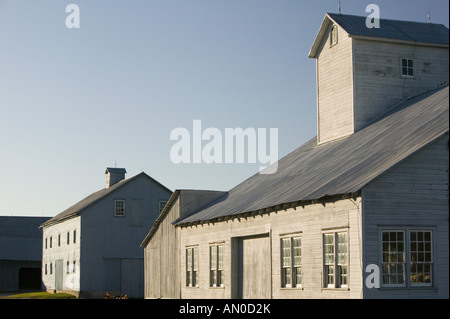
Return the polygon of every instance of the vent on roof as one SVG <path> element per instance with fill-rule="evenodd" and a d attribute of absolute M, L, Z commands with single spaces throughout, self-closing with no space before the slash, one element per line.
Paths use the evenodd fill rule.
<path fill-rule="evenodd" d="M 112 186 L 125 178 L 126 170 L 123 168 L 107 168 L 105 172 L 106 176 L 106 188 L 108 188 Z"/>

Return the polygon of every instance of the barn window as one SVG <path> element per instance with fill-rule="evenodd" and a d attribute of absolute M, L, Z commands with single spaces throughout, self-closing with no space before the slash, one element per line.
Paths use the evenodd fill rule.
<path fill-rule="evenodd" d="M 338 30 L 337 25 L 333 25 L 330 32 L 330 46 L 337 44 L 338 40 Z"/>
<path fill-rule="evenodd" d="M 412 59 L 406 58 L 402 58 L 401 61 L 401 71 L 402 77 L 405 77 L 410 78 L 414 77 L 414 60 Z"/>
<path fill-rule="evenodd" d="M 125 214 L 125 200 L 115 200 L 114 203 L 114 216 L 124 216 Z"/>
<path fill-rule="evenodd" d="M 216 244 L 210 246 L 210 287 L 224 287 L 224 265 L 223 267 L 224 259 L 223 255 L 224 253 L 224 244 Z"/>
<path fill-rule="evenodd" d="M 167 202 L 168 201 L 159 201 L 159 213 L 161 213 L 165 206 L 166 206 Z"/>
<path fill-rule="evenodd" d="M 302 281 L 301 258 L 301 237 L 290 237 L 281 239 L 281 257 L 282 279 L 281 283 L 282 287 L 301 287 Z"/>
<path fill-rule="evenodd" d="M 432 231 L 428 230 L 414 230 L 405 229 L 401 230 L 396 230 L 382 231 L 381 237 L 382 241 L 382 282 L 384 286 L 432 286 L 432 280 L 433 259 L 432 238 Z"/>
<path fill-rule="evenodd" d="M 189 287 L 198 287 L 198 247 L 192 247 L 186 249 L 186 286 Z"/>
<path fill-rule="evenodd" d="M 323 235 L 323 248 L 324 254 L 323 258 L 324 262 L 324 287 L 331 288 L 348 287 L 348 249 L 347 232 L 337 232 L 335 233 L 328 233 Z"/>

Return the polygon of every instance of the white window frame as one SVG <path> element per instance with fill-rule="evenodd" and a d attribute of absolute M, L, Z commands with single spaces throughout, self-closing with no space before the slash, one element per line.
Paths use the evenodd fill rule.
<path fill-rule="evenodd" d="M 338 43 L 338 27 L 335 23 L 331 28 L 330 31 L 330 48 Z"/>
<path fill-rule="evenodd" d="M 414 78 L 415 76 L 415 59 L 411 58 L 401 58 L 400 61 L 400 72 L 402 77 L 405 78 Z M 407 66 L 403 66 L 403 61 L 406 61 Z M 412 70 L 412 75 L 409 74 L 408 70 Z M 413 62 L 412 63 L 412 66 L 409 66 L 409 61 Z M 406 74 L 403 73 L 405 67 L 406 73 Z"/>
<path fill-rule="evenodd" d="M 125 211 L 126 201 L 123 199 L 115 199 L 114 202 L 114 216 L 117 217 L 124 217 L 125 215 Z M 121 203 L 122 203 L 122 207 L 120 208 L 118 204 Z"/>
<path fill-rule="evenodd" d="M 349 288 L 349 240 L 348 231 L 344 230 L 335 230 L 333 231 L 323 232 L 322 235 L 323 265 L 323 288 Z M 345 235 L 345 243 L 339 242 L 339 235 Z M 326 242 L 326 237 L 334 239 L 331 243 Z M 339 248 L 339 244 L 344 244 L 345 251 Z M 345 284 L 343 278 L 347 278 Z M 328 250 L 326 246 L 328 246 Z"/>
<path fill-rule="evenodd" d="M 217 243 L 215 244 L 210 244 L 209 248 L 210 260 L 210 287 L 224 287 L 224 243 Z"/>
<path fill-rule="evenodd" d="M 190 247 L 186 247 L 186 251 L 185 249 L 186 255 L 186 287 L 198 287 L 199 279 L 199 273 L 198 269 L 199 264 L 198 257 L 199 256 L 198 251 L 198 246 L 192 246 Z"/>
<path fill-rule="evenodd" d="M 301 260 L 302 256 L 302 236 L 287 236 L 280 238 L 280 245 L 281 267 L 281 288 L 302 288 L 302 264 Z M 300 246 L 295 246 L 294 244 L 296 240 L 300 240 Z M 289 243 L 289 247 L 285 246 L 284 243 Z"/>
<path fill-rule="evenodd" d="M 434 244 L 434 240 L 435 228 L 405 227 L 401 227 L 399 228 L 385 228 L 380 230 L 380 255 L 381 283 L 382 287 L 390 288 L 401 287 L 407 288 L 422 287 L 431 287 L 434 285 L 435 259 L 434 253 L 435 249 Z M 394 284 L 385 282 L 385 276 L 390 275 L 385 273 L 385 266 L 388 262 L 384 259 L 389 252 L 390 251 L 385 251 L 385 242 L 383 239 L 383 233 L 392 233 L 395 232 L 399 232 L 403 233 L 403 254 L 404 258 L 403 267 L 403 283 L 396 283 Z M 413 255 L 412 246 L 413 242 L 411 238 L 412 233 L 420 233 L 430 233 L 430 241 L 424 241 L 424 244 L 428 242 L 428 250 L 422 250 L 418 249 L 414 250 L 414 253 L 424 254 L 429 254 L 429 262 L 424 261 L 420 262 L 413 261 Z M 414 282 L 411 280 L 412 272 L 412 265 L 417 265 L 421 264 L 423 268 L 427 264 L 430 270 L 429 275 L 430 279 L 429 282 Z"/>

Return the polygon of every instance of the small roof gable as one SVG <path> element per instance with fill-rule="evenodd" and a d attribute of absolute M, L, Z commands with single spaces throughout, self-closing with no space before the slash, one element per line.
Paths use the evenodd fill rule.
<path fill-rule="evenodd" d="M 371 181 L 407 157 L 449 131 L 449 86 L 407 100 L 391 110 L 364 128 L 346 138 L 318 146 L 315 137 L 285 157 L 279 160 L 276 174 L 256 174 L 229 191 L 227 195 L 218 199 L 215 204 L 205 208 L 181 220 L 176 224 L 200 223 L 263 210 L 285 204 L 317 200 L 331 196 L 354 194 Z"/>
<path fill-rule="evenodd" d="M 165 218 L 169 212 L 176 201 L 180 198 L 180 205 L 179 210 L 180 218 L 184 218 L 188 216 L 202 208 L 206 207 L 212 203 L 218 198 L 219 198 L 227 193 L 222 191 L 200 190 L 186 190 L 176 189 L 172 194 L 166 205 L 152 226 L 149 232 L 144 239 L 140 246 L 145 248 L 150 241 L 154 234 L 158 229 L 160 224 Z M 176 221 L 169 221 L 175 225 Z"/>
<path fill-rule="evenodd" d="M 362 37 L 370 39 L 416 43 L 421 43 L 431 45 L 444 46 L 448 47 L 449 43 L 449 29 L 441 24 L 426 23 L 384 19 L 380 19 L 380 28 L 367 28 L 366 23 L 367 17 L 361 16 L 347 15 L 327 13 L 324 19 L 308 56 L 311 58 L 316 58 L 317 52 L 323 37 L 330 23 L 336 23 L 341 27 L 352 37 Z"/>
<path fill-rule="evenodd" d="M 109 168 L 106 168 L 105 174 L 110 173 L 116 173 L 125 174 L 127 173 L 125 168 L 113 168 L 107 167 Z"/>
<path fill-rule="evenodd" d="M 45 227 L 50 226 L 79 215 L 81 212 L 83 210 L 120 188 L 136 179 L 141 176 L 143 176 L 156 183 L 161 187 L 165 189 L 169 192 L 172 192 L 163 185 L 158 182 L 144 172 L 141 173 L 126 179 L 120 181 L 108 188 L 105 188 L 95 192 L 73 205 L 57 215 L 41 225 L 40 227 Z"/>

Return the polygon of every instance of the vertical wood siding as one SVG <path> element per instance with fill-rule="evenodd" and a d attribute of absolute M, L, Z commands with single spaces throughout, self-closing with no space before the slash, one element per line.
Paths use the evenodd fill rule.
<path fill-rule="evenodd" d="M 145 249 L 145 298 L 180 298 L 180 281 L 178 265 L 180 264 L 180 252 L 178 247 L 179 241 L 179 228 L 175 228 L 171 223 L 179 217 L 179 198 L 174 204 L 164 220 L 160 224 L 158 229 Z"/>

